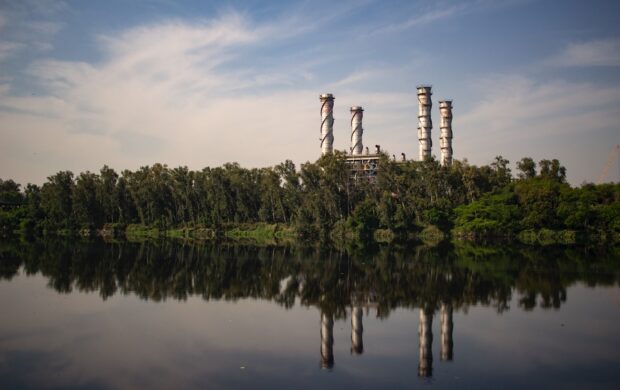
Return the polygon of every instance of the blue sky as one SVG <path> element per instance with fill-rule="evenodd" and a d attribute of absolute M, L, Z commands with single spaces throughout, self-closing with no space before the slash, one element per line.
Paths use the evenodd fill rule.
<path fill-rule="evenodd" d="M 453 144 L 455 158 L 486 165 L 498 154 L 514 162 L 522 157 L 557 158 L 567 167 L 570 183 L 596 182 L 614 144 L 620 143 L 620 2 L 616 1 L 335 1 L 240 1 L 236 2 L 114 1 L 0 1 L 0 178 L 40 184 L 57 170 L 98 171 L 105 163 L 120 171 L 158 162 L 173 166 L 186 165 L 195 170 L 235 160 L 246 167 L 270 166 L 290 158 L 298 164 L 319 157 L 319 93 L 335 94 L 335 148 L 349 150 L 349 106 L 364 106 L 364 145 L 379 145 L 396 155 L 417 156 L 417 84 L 433 85 L 433 154 L 439 156 L 438 99 L 454 99 Z M 618 161 L 607 179 L 620 181 Z"/>

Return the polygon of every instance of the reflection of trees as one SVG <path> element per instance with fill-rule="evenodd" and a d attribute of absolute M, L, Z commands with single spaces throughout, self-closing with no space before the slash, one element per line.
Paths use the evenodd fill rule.
<path fill-rule="evenodd" d="M 159 301 L 170 298 L 182 300 L 197 294 L 207 300 L 255 298 L 272 300 L 288 308 L 298 300 L 304 305 L 313 305 L 337 318 L 347 317 L 346 307 L 373 304 L 379 316 L 387 316 L 395 307 L 423 307 L 433 311 L 446 304 L 456 309 L 474 304 L 492 305 L 499 311 L 506 310 L 514 290 L 519 296 L 519 305 L 527 310 L 537 307 L 556 308 L 566 301 L 566 288 L 580 280 L 590 285 L 617 283 L 620 279 L 619 255 L 611 250 L 600 250 L 552 248 L 525 248 L 437 247 L 374 248 L 361 253 L 300 247 L 259 247 L 209 243 L 194 245 L 172 241 L 138 244 L 113 244 L 59 241 L 51 241 L 37 244 L 4 243 L 0 247 L 0 277 L 9 279 L 22 268 L 28 274 L 41 273 L 49 279 L 49 285 L 59 292 L 81 291 L 98 292 L 104 299 L 119 292 L 125 294 L 133 293 L 144 299 Z"/>

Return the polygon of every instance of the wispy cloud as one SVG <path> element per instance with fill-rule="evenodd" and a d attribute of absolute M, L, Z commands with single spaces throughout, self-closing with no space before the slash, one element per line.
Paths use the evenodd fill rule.
<path fill-rule="evenodd" d="M 620 40 L 615 38 L 610 38 L 581 42 L 569 43 L 561 52 L 550 58 L 545 62 L 549 65 L 564 67 L 610 66 L 620 66 Z"/>
<path fill-rule="evenodd" d="M 52 49 L 51 39 L 62 29 L 62 23 L 52 20 L 57 12 L 65 9 L 66 5 L 62 2 L 50 1 L 43 6 L 41 2 L 31 1 L 18 2 L 14 1 L 9 1 L 4 4 L 0 4 L 0 29 L 2 33 L 0 40 L 0 62 L 24 52 L 43 52 Z"/>
<path fill-rule="evenodd" d="M 483 154 L 478 145 L 485 145 L 485 150 L 492 150 L 514 161 L 525 156 L 531 156 L 535 158 L 558 158 L 567 165 L 569 176 L 577 183 L 585 179 L 594 180 L 595 172 L 584 158 L 591 155 L 594 144 L 604 148 L 607 143 L 618 142 L 603 136 L 620 123 L 620 112 L 617 108 L 620 103 L 620 87 L 616 86 L 601 87 L 588 83 L 557 81 L 537 82 L 522 76 L 493 76 L 477 82 L 471 93 L 480 97 L 471 109 L 463 113 L 456 112 L 454 122 L 455 132 L 459 145 L 459 154 L 484 159 L 475 163 L 482 163 L 490 160 L 493 156 Z M 582 155 L 573 155 L 566 147 L 567 143 L 581 151 Z"/>
<path fill-rule="evenodd" d="M 462 3 L 444 7 L 439 7 L 425 11 L 412 17 L 401 23 L 388 26 L 383 29 L 383 31 L 400 31 L 424 25 L 429 23 L 448 18 L 453 17 L 466 11 L 469 10 L 472 5 L 473 4 Z"/>
<path fill-rule="evenodd" d="M 0 62 L 9 58 L 13 56 L 20 47 L 21 45 L 17 43 L 13 42 L 4 42 L 0 41 Z"/>
<path fill-rule="evenodd" d="M 505 0 L 501 1 L 483 0 L 467 0 L 459 2 L 449 1 L 420 2 L 424 5 L 417 8 L 412 16 L 402 21 L 382 26 L 374 30 L 371 35 L 399 32 L 425 26 L 443 20 L 456 18 L 471 14 L 480 11 L 508 7 L 522 4 L 531 0 Z"/>
<path fill-rule="evenodd" d="M 55 170 L 70 169 L 76 171 L 96 169 L 106 163 L 116 162 L 118 168 L 129 168 L 160 161 L 176 165 L 187 164 L 196 168 L 223 163 L 232 159 L 251 165 L 276 163 L 284 156 L 291 156 L 290 141 L 311 133 L 316 104 L 314 91 L 275 89 L 264 93 L 262 87 L 285 82 L 297 72 L 282 73 L 278 66 L 272 71 L 243 64 L 245 50 L 254 50 L 262 44 L 277 38 L 278 26 L 271 24 L 256 25 L 241 14 L 230 12 L 216 19 L 190 22 L 170 21 L 149 24 L 102 36 L 97 40 L 105 57 L 96 63 L 52 60 L 38 60 L 25 69 L 31 78 L 45 93 L 35 96 L 13 96 L 7 88 L 0 89 L 0 135 L 3 141 L 0 151 L 1 174 L 19 175 L 22 169 L 32 169 L 34 154 L 45 157 L 49 171 L 40 174 L 38 181 Z M 286 141 L 280 142 L 283 116 L 290 123 L 300 124 L 286 135 Z M 308 144 L 308 156 L 314 156 L 314 148 Z"/>
<path fill-rule="evenodd" d="M 248 166 L 271 165 L 289 157 L 298 162 L 316 159 L 318 141 L 318 93 L 336 93 L 336 148 L 349 149 L 349 106 L 364 105 L 365 145 L 378 144 L 396 154 L 403 151 L 410 155 L 416 151 L 417 102 L 414 83 L 427 81 L 436 84 L 438 97 L 448 94 L 455 98 L 455 156 L 469 157 L 476 163 L 487 163 L 494 153 L 524 155 L 538 145 L 555 145 L 555 139 L 570 139 L 576 133 L 610 131 L 619 121 L 620 92 L 610 83 L 599 89 L 592 83 L 539 80 L 515 76 L 490 77 L 469 85 L 472 70 L 462 63 L 446 72 L 433 58 L 433 51 L 415 53 L 407 33 L 378 38 L 386 50 L 375 51 L 378 42 L 365 40 L 369 22 L 356 20 L 374 10 L 356 8 L 359 3 L 330 4 L 329 13 L 312 2 L 296 3 L 265 18 L 265 8 L 257 14 L 231 11 L 205 17 L 143 19 L 143 23 L 111 31 L 98 28 L 99 36 L 85 35 L 83 42 L 94 45 L 96 57 L 83 56 L 81 61 L 63 59 L 61 50 L 48 54 L 40 51 L 21 62 L 19 71 L 8 74 L 0 68 L 0 177 L 13 177 L 38 182 L 59 169 L 96 170 L 106 163 L 118 169 L 159 162 L 200 168 L 233 160 Z M 444 20 L 517 3 L 521 0 L 498 3 L 474 0 L 466 2 L 422 3 L 422 11 L 407 19 L 411 6 L 399 7 L 395 15 L 390 9 L 374 20 L 389 31 L 420 28 Z M 62 28 L 77 28 L 38 15 L 21 21 L 20 30 L 14 30 L 17 18 L 7 18 L 1 32 L 0 60 L 24 53 L 22 45 L 32 50 L 34 39 L 23 40 L 29 30 L 30 37 L 53 36 Z M 617 53 L 616 42 L 585 55 L 580 43 L 560 53 L 571 60 L 562 63 L 617 63 L 617 59 L 600 53 Z"/>
<path fill-rule="evenodd" d="M 367 79 L 378 73 L 376 70 L 365 70 L 361 71 L 356 71 L 326 86 L 331 89 L 341 88 L 341 87 L 354 85 L 354 84 Z"/>
<path fill-rule="evenodd" d="M 403 21 L 383 26 L 373 31 L 373 35 L 376 34 L 397 32 L 424 26 L 434 22 L 466 15 L 481 9 L 486 9 L 512 3 L 515 1 L 494 2 L 495 3 L 484 0 L 472 0 L 474 1 L 452 2 L 441 2 L 423 3 L 428 4 L 425 8 L 421 7 L 410 17 Z"/>

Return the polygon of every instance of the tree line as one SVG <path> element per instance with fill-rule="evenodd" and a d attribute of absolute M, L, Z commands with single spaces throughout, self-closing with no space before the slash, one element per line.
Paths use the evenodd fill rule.
<path fill-rule="evenodd" d="M 28 184 L 23 188 L 12 180 L 0 180 L 0 228 L 4 236 L 19 231 L 29 235 L 41 235 L 84 230 L 94 231 L 108 224 L 123 225 L 138 224 L 162 229 L 208 227 L 218 230 L 237 224 L 269 223 L 291 226 L 301 237 L 322 238 L 336 235 L 351 236 L 362 240 L 371 239 L 379 229 L 401 237 L 421 232 L 431 227 L 444 234 L 451 232 L 464 237 L 515 236 L 523 232 L 539 234 L 541 230 L 595 233 L 606 238 L 617 237 L 620 232 L 620 184 L 586 185 L 574 188 L 566 183 L 566 169 L 556 160 L 542 160 L 537 164 L 530 158 L 523 158 L 517 164 L 518 175 L 513 177 L 508 160 L 498 156 L 489 165 L 477 166 L 456 159 L 450 167 L 443 167 L 435 160 L 398 162 L 382 155 L 375 176 L 354 176 L 344 153 L 338 152 L 297 167 L 289 160 L 273 167 L 246 169 L 235 163 L 194 171 L 184 167 L 173 168 L 160 164 L 142 167 L 135 171 L 125 170 L 119 173 L 106 165 L 97 173 L 85 171 L 76 176 L 71 171 L 61 171 L 49 177 L 43 185 Z"/>

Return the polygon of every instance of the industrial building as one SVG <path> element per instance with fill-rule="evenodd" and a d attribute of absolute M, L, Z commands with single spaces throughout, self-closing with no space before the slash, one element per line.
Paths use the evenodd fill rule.
<path fill-rule="evenodd" d="M 370 153 L 369 147 L 363 145 L 363 135 L 364 131 L 362 123 L 365 110 L 360 106 L 354 106 L 350 108 L 351 118 L 350 123 L 351 127 L 350 146 L 347 162 L 351 164 L 354 176 L 374 176 L 378 162 L 382 154 L 380 145 L 375 145 L 374 152 Z M 421 85 L 417 87 L 418 106 L 418 159 L 422 161 L 432 156 L 432 118 L 431 114 L 432 108 L 432 87 L 428 85 Z M 453 135 L 452 130 L 452 114 L 453 106 L 451 100 L 439 100 L 440 128 L 440 162 L 442 166 L 450 166 L 452 162 L 453 151 L 452 146 Z M 321 109 L 321 135 L 320 139 L 322 155 L 333 153 L 334 133 L 334 117 L 333 113 L 335 97 L 330 93 L 320 95 Z M 399 161 L 406 161 L 406 154 L 402 152 Z M 392 155 L 393 159 L 396 160 L 396 156 Z"/>

